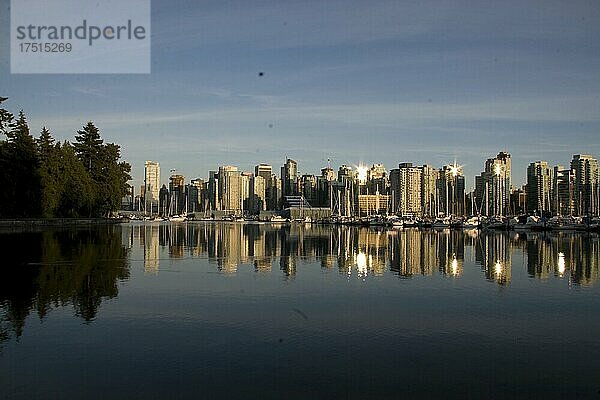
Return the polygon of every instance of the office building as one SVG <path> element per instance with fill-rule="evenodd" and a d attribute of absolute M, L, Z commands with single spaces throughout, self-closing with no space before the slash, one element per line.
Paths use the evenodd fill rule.
<path fill-rule="evenodd" d="M 551 209 L 551 204 L 552 172 L 546 161 L 537 161 L 530 163 L 527 169 L 527 183 L 525 188 L 526 192 L 526 213 L 542 215 L 550 213 Z"/>

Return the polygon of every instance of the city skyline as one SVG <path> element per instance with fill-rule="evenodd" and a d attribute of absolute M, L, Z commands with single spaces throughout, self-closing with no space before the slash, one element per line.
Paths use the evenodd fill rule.
<path fill-rule="evenodd" d="M 502 151 L 495 156 L 486 159 L 480 174 L 474 177 L 475 187 L 470 191 L 466 190 L 464 168 L 456 162 L 438 167 L 425 164 L 419 166 L 409 162 L 400 162 L 397 167 L 387 170 L 383 164 L 361 165 L 356 166 L 340 165 L 336 172 L 329 161 L 319 174 L 298 174 L 298 162 L 287 157 L 278 176 L 273 171 L 273 166 L 262 163 L 255 165 L 254 172 L 241 170 L 232 165 L 222 165 L 208 173 L 208 178 L 196 177 L 186 179 L 174 170 L 170 170 L 169 189 L 164 184 L 159 197 L 150 196 L 156 203 L 156 214 L 169 215 L 199 211 L 203 214 L 216 211 L 233 214 L 257 215 L 264 211 L 282 210 L 288 207 L 297 208 L 314 207 L 316 211 L 326 209 L 333 214 L 347 216 L 396 215 L 417 217 L 481 215 L 496 216 L 516 215 L 526 213 L 533 215 L 582 216 L 586 215 L 597 216 L 600 211 L 600 167 L 596 158 L 585 154 L 573 154 L 569 169 L 560 164 L 551 167 L 546 160 L 534 160 L 527 166 L 527 183 L 517 186 L 512 183 L 512 154 Z M 130 196 L 124 199 L 124 209 L 141 210 L 137 205 L 149 201 L 143 198 L 149 184 L 145 183 L 136 196 L 134 188 Z M 146 175 L 150 164 L 159 171 L 160 163 L 146 160 Z M 172 211 L 171 197 L 176 198 L 175 207 Z M 160 176 L 153 175 L 155 180 L 160 180 Z M 164 209 L 169 203 L 169 213 Z"/>
<path fill-rule="evenodd" d="M 229 2 L 201 6 L 192 2 L 152 1 L 152 73 L 147 75 L 10 75 L 8 41 L 0 42 L 0 86 L 11 110 L 24 109 L 35 133 L 45 124 L 60 141 L 68 138 L 91 118 L 109 141 L 121 143 L 124 157 L 135 167 L 152 158 L 188 176 L 201 176 L 215 165 L 237 163 L 240 167 L 253 165 L 255 159 L 277 166 L 287 155 L 304 167 L 300 172 L 316 172 L 330 159 L 337 165 L 380 162 L 389 166 L 405 161 L 442 165 L 459 159 L 468 177 L 479 174 L 482 155 L 502 150 L 513 154 L 513 181 L 524 184 L 527 165 L 532 160 L 547 160 L 551 164 L 565 163 L 573 153 L 600 153 L 598 110 L 600 106 L 600 5 L 595 2 L 513 2 L 472 4 L 467 2 L 402 4 L 397 2 L 308 2 L 302 4 Z M 0 33 L 8 38 L 9 0 L 0 0 Z M 143 179 L 143 170 L 133 168 L 136 187 Z"/>
<path fill-rule="evenodd" d="M 255 161 L 251 166 L 243 167 L 234 162 L 226 162 L 214 165 L 202 173 L 195 175 L 185 175 L 179 169 L 171 168 L 169 176 L 174 173 L 182 175 L 186 178 L 186 182 L 197 178 L 204 179 L 209 178 L 211 172 L 222 167 L 235 167 L 238 173 L 251 173 L 258 177 L 260 168 L 265 168 L 269 170 L 268 174 L 274 174 L 281 179 L 282 175 L 276 173 L 281 168 L 282 172 L 287 160 L 294 162 L 297 169 L 296 176 L 300 177 L 304 175 L 310 175 L 319 176 L 325 168 L 330 168 L 335 172 L 337 168 L 347 166 L 352 168 L 355 173 L 359 173 L 359 169 L 377 167 L 383 168 L 389 176 L 391 171 L 398 168 L 415 167 L 421 167 L 425 166 L 440 170 L 445 166 L 454 166 L 460 169 L 461 175 L 465 176 L 465 192 L 473 192 L 477 190 L 477 178 L 486 173 L 488 163 L 496 159 L 497 155 L 506 154 L 510 159 L 514 159 L 514 154 L 502 150 L 497 153 L 492 152 L 486 157 L 482 155 L 481 166 L 472 168 L 476 172 L 470 177 L 464 172 L 465 166 L 455 159 L 438 165 L 428 162 L 415 162 L 411 160 L 398 161 L 389 168 L 385 164 L 378 162 L 367 163 L 363 162 L 353 163 L 343 163 L 335 164 L 332 159 L 327 159 L 325 164 L 309 171 L 303 170 L 297 158 L 286 157 L 272 164 L 262 161 Z M 520 189 L 527 185 L 528 169 L 532 163 L 544 162 L 552 168 L 557 167 L 563 167 L 570 164 L 574 156 L 583 156 L 598 160 L 599 156 L 592 153 L 570 153 L 568 158 L 554 163 L 548 159 L 533 159 L 525 162 L 521 171 L 515 170 L 511 166 L 508 170 L 508 174 L 513 178 L 507 182 L 508 188 Z M 162 175 L 160 181 L 160 185 L 168 185 L 170 177 Z M 144 164 L 149 162 L 162 164 L 161 160 L 145 160 Z M 515 171 L 517 176 L 523 176 L 523 181 L 515 182 Z M 140 184 L 132 180 L 132 186 L 140 188 Z M 136 165 L 132 165 L 132 176 L 135 176 Z M 493 169 L 487 173 L 494 173 Z"/>

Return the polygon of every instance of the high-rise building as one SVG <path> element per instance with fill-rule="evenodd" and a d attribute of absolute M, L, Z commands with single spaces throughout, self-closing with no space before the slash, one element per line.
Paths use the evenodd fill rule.
<path fill-rule="evenodd" d="M 251 191 L 250 212 L 256 214 L 260 213 L 260 211 L 266 210 L 266 182 L 264 177 L 259 175 L 254 175 L 251 180 Z"/>
<path fill-rule="evenodd" d="M 301 193 L 307 202 L 313 207 L 317 202 L 317 178 L 313 175 L 307 174 L 301 175 L 300 182 Z"/>
<path fill-rule="evenodd" d="M 392 198 L 394 213 L 401 215 L 422 215 L 421 188 L 422 169 L 413 165 L 412 163 L 400 163 L 398 169 L 390 171 L 390 191 Z"/>
<path fill-rule="evenodd" d="M 241 175 L 236 166 L 220 166 L 218 174 L 218 196 L 220 205 L 219 209 L 234 212 L 241 210 L 242 207 L 241 202 Z"/>
<path fill-rule="evenodd" d="M 373 164 L 367 172 L 367 180 L 366 184 L 367 188 L 367 192 L 370 194 L 376 194 L 378 193 L 383 194 L 387 194 L 388 179 L 387 172 L 383 164 Z"/>
<path fill-rule="evenodd" d="M 203 210 L 201 201 L 202 195 L 202 191 L 204 184 L 204 179 L 198 178 L 196 179 L 192 179 L 190 185 L 187 185 L 188 209 L 189 212 L 195 212 Z"/>
<path fill-rule="evenodd" d="M 253 174 L 250 172 L 242 172 L 240 176 L 240 194 L 241 208 L 245 211 L 250 211 L 252 204 L 252 187 L 251 189 Z"/>
<path fill-rule="evenodd" d="M 335 180 L 335 171 L 330 167 L 328 166 L 321 169 L 321 176 L 324 180 L 329 181 Z"/>
<path fill-rule="evenodd" d="M 254 175 L 262 177 L 265 181 L 267 181 L 271 179 L 272 171 L 272 166 L 267 164 L 262 164 L 262 163 L 255 166 L 255 170 Z"/>
<path fill-rule="evenodd" d="M 510 214 L 511 163 L 511 155 L 505 152 L 500 152 L 496 157 L 486 160 L 484 170 L 480 176 L 476 177 L 475 186 L 476 205 L 483 215 L 490 216 L 500 216 Z"/>
<path fill-rule="evenodd" d="M 207 196 L 207 201 L 208 205 L 204 206 L 207 211 L 220 210 L 219 193 L 219 175 L 217 171 L 208 171 Z"/>
<path fill-rule="evenodd" d="M 552 171 L 546 161 L 536 161 L 529 164 L 527 171 L 526 198 L 527 212 L 531 214 L 536 213 L 540 214 L 549 213 L 551 210 L 551 204 L 550 199 L 552 183 Z"/>
<path fill-rule="evenodd" d="M 345 184 L 347 182 L 354 182 L 355 175 L 356 175 L 353 169 L 349 166 L 344 164 L 344 165 L 340 166 L 338 170 L 338 181 Z"/>
<path fill-rule="evenodd" d="M 573 192 L 574 174 L 572 170 L 561 165 L 556 165 L 553 170 L 553 178 L 551 202 L 552 206 L 552 212 L 557 215 L 568 216 L 574 214 L 574 199 Z"/>
<path fill-rule="evenodd" d="M 571 163 L 571 168 L 574 174 L 573 189 L 573 195 L 575 212 L 580 216 L 591 215 L 598 215 L 599 203 L 599 169 L 598 160 L 589 155 L 579 154 L 573 156 Z"/>
<path fill-rule="evenodd" d="M 265 182 L 265 208 L 268 210 L 274 210 L 278 209 L 279 201 L 280 194 L 278 192 L 276 175 L 272 172 L 272 165 L 262 163 L 255 166 L 255 176 L 259 176 L 263 178 Z"/>
<path fill-rule="evenodd" d="M 168 216 L 169 214 L 169 191 L 167 187 L 163 184 L 159 192 L 159 215 L 162 216 Z"/>
<path fill-rule="evenodd" d="M 184 210 L 185 204 L 185 183 L 184 185 L 185 178 L 183 175 L 174 173 L 170 177 L 169 188 L 169 192 L 170 196 L 169 203 L 168 215 L 180 214 Z"/>
<path fill-rule="evenodd" d="M 298 194 L 297 187 L 297 162 L 293 160 L 288 158 L 285 163 L 281 168 L 282 194 L 284 196 L 293 196 Z"/>
<path fill-rule="evenodd" d="M 526 191 L 527 185 L 523 185 L 523 187 L 519 188 L 511 188 L 510 199 L 510 209 L 515 215 L 519 215 L 523 214 L 527 212 L 527 196 Z"/>
<path fill-rule="evenodd" d="M 144 176 L 144 202 L 146 211 L 152 213 L 158 213 L 160 182 L 160 166 L 158 162 L 151 161 L 145 161 Z"/>
<path fill-rule="evenodd" d="M 311 205 L 318 207 L 331 207 L 331 195 L 332 189 L 331 187 L 332 183 L 335 179 L 335 171 L 331 167 L 327 166 L 327 167 L 321 169 L 321 175 L 317 179 L 317 198 L 315 203 Z"/>
<path fill-rule="evenodd" d="M 447 216 L 453 215 L 456 216 L 461 216 L 465 214 L 465 179 L 462 166 L 455 164 L 445 166 L 440 169 L 437 183 L 438 201 L 438 206 L 439 212 Z"/>
<path fill-rule="evenodd" d="M 421 204 L 422 214 L 425 216 L 435 216 L 437 213 L 437 201 L 438 197 L 436 187 L 437 189 L 437 182 L 439 175 L 438 169 L 428 165 L 423 165 L 421 168 Z"/>

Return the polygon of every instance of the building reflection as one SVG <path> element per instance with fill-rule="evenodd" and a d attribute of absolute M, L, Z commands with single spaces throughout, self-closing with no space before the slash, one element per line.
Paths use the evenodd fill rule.
<path fill-rule="evenodd" d="M 575 233 L 563 232 L 556 234 L 539 233 L 523 235 L 521 239 L 525 244 L 527 252 L 527 271 L 530 276 L 541 279 L 547 279 L 551 277 L 568 278 L 571 283 L 580 285 L 589 286 L 598 280 L 599 270 L 599 258 L 600 250 L 598 237 L 594 235 L 583 235 Z"/>
<path fill-rule="evenodd" d="M 505 232 L 492 232 L 487 234 L 481 235 L 476 247 L 475 257 L 477 262 L 484 272 L 486 279 L 493 281 L 501 285 L 505 285 L 511 283 L 512 273 L 511 248 L 510 235 Z"/>
<path fill-rule="evenodd" d="M 257 273 L 271 273 L 278 269 L 285 279 L 294 279 L 306 263 L 316 263 L 324 270 L 337 270 L 340 274 L 361 278 L 382 276 L 388 273 L 405 279 L 415 276 L 431 276 L 437 274 L 458 279 L 466 272 L 465 261 L 466 253 L 470 261 L 466 265 L 478 265 L 485 279 L 504 285 L 511 284 L 514 253 L 524 254 L 528 274 L 536 279 L 564 278 L 575 284 L 592 285 L 598 278 L 600 246 L 598 235 L 489 232 L 450 230 L 420 230 L 414 229 L 398 230 L 319 225 L 285 225 L 226 223 L 198 223 L 178 224 L 156 223 L 129 226 L 132 232 L 123 236 L 123 247 L 143 249 L 144 271 L 148 274 L 158 274 L 161 258 L 183 259 L 189 257 L 205 257 L 223 274 L 236 274 L 241 266 L 251 268 Z"/>

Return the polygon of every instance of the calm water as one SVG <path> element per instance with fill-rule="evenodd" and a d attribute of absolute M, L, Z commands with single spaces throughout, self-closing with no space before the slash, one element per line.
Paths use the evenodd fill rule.
<path fill-rule="evenodd" d="M 203 398 L 286 399 L 383 398 L 600 398 L 600 241 L 597 235 L 520 234 L 406 230 L 401 231 L 321 226 L 314 227 L 229 224 L 134 224 L 86 229 L 53 229 L 37 232 L 0 232 L 3 259 L 0 286 L 0 398 Z"/>

